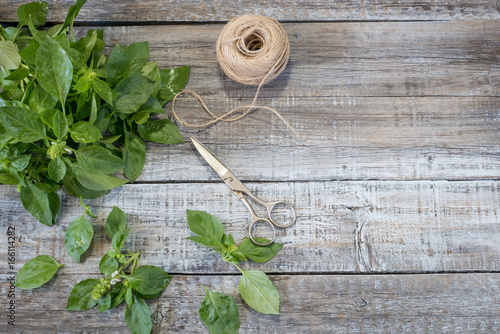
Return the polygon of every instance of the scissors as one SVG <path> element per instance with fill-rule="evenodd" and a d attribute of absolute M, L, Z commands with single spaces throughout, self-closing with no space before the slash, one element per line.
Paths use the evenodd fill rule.
<path fill-rule="evenodd" d="M 276 239 L 276 231 L 275 227 L 284 228 L 294 224 L 296 220 L 296 213 L 294 208 L 288 203 L 283 201 L 269 202 L 263 201 L 252 193 L 248 189 L 211 151 L 195 138 L 191 137 L 192 142 L 200 154 L 210 166 L 232 190 L 245 205 L 249 211 L 251 216 L 251 221 L 248 229 L 250 239 L 256 244 L 260 246 L 265 246 L 271 244 Z M 271 228 L 273 235 L 272 239 L 266 243 L 260 243 L 256 241 L 253 235 L 253 226 L 259 222 L 267 224 Z M 273 211 L 279 204 L 287 208 L 293 215 L 293 216 L 289 222 L 285 224 L 278 224 L 273 218 Z M 267 208 L 268 218 L 258 217 L 249 201 L 244 195 L 246 195 Z"/>

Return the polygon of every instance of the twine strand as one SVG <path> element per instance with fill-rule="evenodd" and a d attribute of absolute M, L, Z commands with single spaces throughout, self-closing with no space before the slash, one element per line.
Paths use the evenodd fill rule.
<path fill-rule="evenodd" d="M 289 129 L 293 131 L 298 137 L 303 138 L 283 117 L 279 112 L 272 108 L 265 106 L 257 106 L 256 102 L 262 86 L 277 77 L 286 67 L 288 61 L 290 49 L 287 35 L 281 25 L 274 19 L 255 15 L 244 15 L 231 20 L 222 30 L 216 44 L 217 58 L 222 69 L 229 78 L 243 84 L 258 86 L 255 95 L 251 104 L 237 107 L 220 116 L 216 116 L 206 105 L 196 92 L 189 90 L 184 90 L 176 94 L 172 101 L 172 114 L 178 122 L 188 127 L 201 128 L 219 122 L 233 122 L 241 119 L 254 109 L 263 109 L 271 111 L 279 117 Z M 191 124 L 180 119 L 175 111 L 175 101 L 181 94 L 187 94 L 196 98 L 205 110 L 213 119 L 203 124 Z M 237 117 L 229 118 L 232 114 L 241 109 L 248 109 Z"/>

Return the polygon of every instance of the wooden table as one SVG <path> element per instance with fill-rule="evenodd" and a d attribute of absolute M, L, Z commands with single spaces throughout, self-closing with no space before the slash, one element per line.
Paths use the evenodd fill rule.
<path fill-rule="evenodd" d="M 247 210 L 194 151 L 191 143 L 170 146 L 148 143 L 145 170 L 135 184 L 126 185 L 99 199 L 88 201 L 98 218 L 94 220 L 95 238 L 82 264 L 75 263 L 64 250 L 64 232 L 69 222 L 82 213 L 77 200 L 63 193 L 59 224 L 50 228 L 38 223 L 22 208 L 15 186 L 0 186 L 0 198 L 2 331 L 6 330 L 5 307 L 8 285 L 6 232 L 9 226 L 16 226 L 16 272 L 28 260 L 39 254 L 48 254 L 67 265 L 47 285 L 32 291 L 16 291 L 16 333 L 126 333 L 123 305 L 105 313 L 64 311 L 70 288 L 84 277 L 99 277 L 98 261 L 111 245 L 104 232 L 105 218 L 115 204 L 129 214 L 129 248 L 141 251 L 142 263 L 160 266 L 175 277 L 162 297 L 149 303 L 153 316 L 153 332 L 206 333 L 197 311 L 205 293 L 201 284 L 234 297 L 240 311 L 241 333 L 323 333 L 346 332 L 377 333 L 500 333 L 500 7 L 497 0 L 402 1 L 248 1 L 135 1 L 89 0 L 79 15 L 77 32 L 81 37 L 89 27 L 104 27 L 107 54 L 116 42 L 124 45 L 149 40 L 152 58 L 162 68 L 192 64 L 188 88 L 199 93 L 215 111 L 222 112 L 251 101 L 256 89 L 233 82 L 219 69 L 214 48 L 216 39 L 225 22 L 240 14 L 264 14 L 282 21 L 292 45 L 289 65 L 281 76 L 263 88 L 259 103 L 276 109 L 307 139 L 299 140 L 275 115 L 259 110 L 239 122 L 220 124 L 198 131 L 181 126 L 185 138 L 194 135 L 209 146 L 252 190 L 266 199 L 282 198 L 296 205 L 299 219 L 294 227 L 279 231 L 278 240 L 285 245 L 277 257 L 265 264 L 247 263 L 242 267 L 266 271 L 281 295 L 281 315 L 261 315 L 245 305 L 237 291 L 239 273 L 213 253 L 184 238 L 191 235 L 186 220 L 185 209 L 205 210 L 219 217 L 238 242 L 246 237 Z M 184 98 L 178 102 L 182 117 L 198 123 L 208 120 L 193 100 Z M 72 0 L 49 1 L 49 22 L 62 22 Z M 0 1 L 0 22 L 15 22 L 19 0 Z M 172 118 L 169 104 L 164 117 Z"/>

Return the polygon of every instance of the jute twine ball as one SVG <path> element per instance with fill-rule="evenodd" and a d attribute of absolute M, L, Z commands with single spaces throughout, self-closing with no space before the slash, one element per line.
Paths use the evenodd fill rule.
<path fill-rule="evenodd" d="M 271 18 L 257 15 L 244 15 L 233 19 L 223 28 L 216 43 L 216 52 L 219 63 L 222 69 L 228 77 L 242 84 L 259 86 L 268 83 L 279 75 L 286 67 L 289 58 L 290 48 L 288 38 L 286 33 L 282 26 L 275 20 Z"/>

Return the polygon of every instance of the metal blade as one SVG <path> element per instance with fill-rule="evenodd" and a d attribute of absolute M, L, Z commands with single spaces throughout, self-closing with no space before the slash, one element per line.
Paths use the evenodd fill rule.
<path fill-rule="evenodd" d="M 213 153 L 194 137 L 190 137 L 195 147 L 198 151 L 200 154 L 206 161 L 223 180 L 224 180 L 224 175 L 229 172 L 229 170 Z"/>

